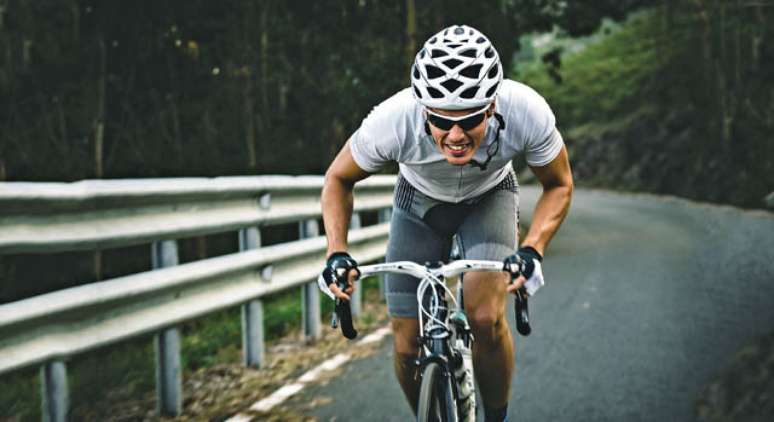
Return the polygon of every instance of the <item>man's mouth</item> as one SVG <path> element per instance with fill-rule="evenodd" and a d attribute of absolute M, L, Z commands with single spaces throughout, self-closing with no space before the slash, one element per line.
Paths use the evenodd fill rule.
<path fill-rule="evenodd" d="M 468 151 L 472 144 L 468 142 L 460 144 L 452 144 L 444 143 L 445 149 L 452 155 L 458 157 L 464 156 Z"/>

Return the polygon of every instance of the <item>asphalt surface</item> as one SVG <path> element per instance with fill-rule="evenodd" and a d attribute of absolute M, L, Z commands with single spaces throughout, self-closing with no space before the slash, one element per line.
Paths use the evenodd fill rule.
<path fill-rule="evenodd" d="M 774 332 L 774 214 L 692 203 L 678 199 L 577 190 L 569 217 L 549 249 L 544 264 L 547 285 L 530 301 L 534 333 L 526 338 L 515 335 L 517 372 L 512 381 L 509 421 L 696 421 L 696 401 L 703 388 L 730 363 L 735 352 L 755 337 Z M 392 337 L 388 337 L 377 354 L 348 364 L 337 377 L 322 385 L 309 386 L 292 401 L 299 403 L 323 403 L 306 412 L 322 421 L 407 421 L 413 418 L 394 376 L 392 366 Z M 531 206 L 531 201 L 525 199 L 522 210 Z"/>

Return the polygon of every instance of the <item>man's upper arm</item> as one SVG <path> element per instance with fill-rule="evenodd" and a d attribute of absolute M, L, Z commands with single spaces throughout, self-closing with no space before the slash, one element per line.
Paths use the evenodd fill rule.
<path fill-rule="evenodd" d="M 562 145 L 561 149 L 555 158 L 547 164 L 543 166 L 530 166 L 530 168 L 536 176 L 544 188 L 559 187 L 573 187 L 573 180 L 568 157 L 566 146 Z"/>
<path fill-rule="evenodd" d="M 350 141 L 347 141 L 327 170 L 326 174 L 326 178 L 333 177 L 347 184 L 352 185 L 358 181 L 366 178 L 372 174 L 365 171 L 357 164 L 353 157 L 350 145 Z"/>

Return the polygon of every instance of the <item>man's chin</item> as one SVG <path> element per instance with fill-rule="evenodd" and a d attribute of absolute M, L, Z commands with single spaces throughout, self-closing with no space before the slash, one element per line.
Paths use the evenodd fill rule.
<path fill-rule="evenodd" d="M 471 162 L 472 156 L 472 154 L 469 158 L 468 156 L 462 157 L 455 157 L 446 155 L 445 158 L 448 163 L 455 166 L 462 166 L 466 165 Z"/>

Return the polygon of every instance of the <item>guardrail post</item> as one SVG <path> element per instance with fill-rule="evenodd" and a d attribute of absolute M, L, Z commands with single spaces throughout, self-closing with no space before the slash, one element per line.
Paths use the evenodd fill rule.
<path fill-rule="evenodd" d="M 306 340 L 311 340 L 318 339 L 321 335 L 321 322 L 319 292 L 316 281 L 302 285 L 302 311 L 303 331 Z M 316 219 L 312 219 L 299 222 L 299 226 L 300 238 L 307 238 L 319 236 L 319 225 Z"/>
<path fill-rule="evenodd" d="M 63 422 L 67 420 L 67 415 L 69 411 L 69 397 L 66 364 L 60 360 L 56 360 L 47 363 L 41 366 L 40 377 L 41 378 L 42 420 L 46 422 Z"/>
<path fill-rule="evenodd" d="M 263 318 L 263 302 L 259 299 L 255 299 L 241 306 L 242 316 L 242 335 L 243 357 L 243 365 L 251 367 L 260 367 L 263 361 L 265 354 Z M 239 230 L 239 247 L 240 251 L 244 251 L 259 248 L 261 240 L 260 235 L 260 230 L 256 227 Z"/>
<path fill-rule="evenodd" d="M 389 222 L 391 218 L 392 210 L 391 208 L 385 208 L 378 211 L 378 222 L 380 223 Z M 378 276 L 379 292 L 379 296 L 382 301 L 385 300 L 386 295 L 386 291 L 385 276 L 382 274 Z"/>
<path fill-rule="evenodd" d="M 156 368 L 157 410 L 160 415 L 178 416 L 182 410 L 182 381 L 180 351 L 180 337 L 178 328 L 168 328 L 155 335 Z M 177 244 L 175 240 L 165 240 L 152 243 L 152 264 L 154 269 L 174 266 L 179 264 Z"/>
<path fill-rule="evenodd" d="M 354 318 L 360 315 L 362 310 L 362 283 L 359 279 L 355 283 L 355 290 L 351 298 L 350 306 L 351 308 L 351 313 Z M 349 225 L 350 229 L 358 229 L 362 226 L 360 214 L 354 212 Z"/>

